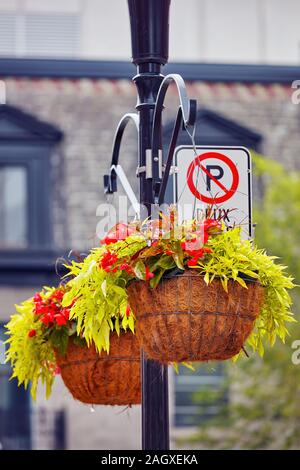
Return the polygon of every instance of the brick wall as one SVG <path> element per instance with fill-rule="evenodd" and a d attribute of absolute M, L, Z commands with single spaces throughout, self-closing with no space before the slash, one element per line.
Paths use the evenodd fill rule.
<path fill-rule="evenodd" d="M 70 80 L 24 79 L 6 78 L 8 103 L 17 106 L 34 115 L 59 127 L 66 134 L 63 143 L 57 148 L 52 157 L 53 201 L 54 228 L 56 245 L 63 248 L 86 249 L 96 243 L 95 234 L 97 219 L 95 214 L 97 205 L 104 200 L 102 184 L 102 177 L 109 167 L 111 156 L 111 148 L 114 132 L 119 119 L 125 112 L 134 111 L 136 100 L 134 85 L 130 81 L 122 80 L 115 81 L 101 80 Z M 264 154 L 285 162 L 288 168 L 300 168 L 298 153 L 300 138 L 298 130 L 300 115 L 300 107 L 291 103 L 291 87 L 273 84 L 265 86 L 257 84 L 252 85 L 192 82 L 188 86 L 190 96 L 197 98 L 199 107 L 204 106 L 222 114 L 262 134 L 264 138 L 263 150 Z M 135 176 L 136 160 L 136 147 L 135 130 L 132 128 L 127 131 L 121 157 L 121 162 L 133 186 L 137 188 L 137 180 Z M 176 96 L 171 88 L 166 105 L 165 120 L 174 115 L 177 104 Z"/>

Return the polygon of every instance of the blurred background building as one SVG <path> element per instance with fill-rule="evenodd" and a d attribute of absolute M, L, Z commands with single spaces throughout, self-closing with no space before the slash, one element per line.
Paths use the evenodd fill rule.
<path fill-rule="evenodd" d="M 44 284 L 57 283 L 55 260 L 72 249 L 83 252 L 98 243 L 95 233 L 97 223 L 96 208 L 103 200 L 102 177 L 109 167 L 113 134 L 120 117 L 135 106 L 135 88 L 131 81 L 135 69 L 129 60 L 131 54 L 127 1 L 121 0 L 0 0 L 0 321 L 3 335 L 3 325 L 14 311 L 14 304 L 30 296 Z M 199 107 L 196 140 L 198 144 L 219 145 L 242 145 L 270 156 L 284 164 L 286 171 L 300 170 L 299 106 L 293 104 L 291 83 L 300 77 L 300 31 L 298 27 L 300 5 L 297 0 L 184 0 L 171 0 L 170 62 L 163 73 L 178 72 L 187 80 L 189 95 L 198 100 Z M 94 410 L 73 401 L 58 379 L 52 398 L 47 402 L 41 396 L 36 404 L 32 404 L 28 393 L 18 389 L 14 382 L 8 382 L 9 366 L 0 365 L 0 449 L 37 448 L 99 449 L 140 448 L 140 407 L 125 410 L 99 407 Z M 203 369 L 195 374 L 185 371 L 176 376 L 170 370 L 172 438 L 185 435 L 202 420 L 216 413 L 228 397 L 228 391 L 205 406 L 194 399 L 196 391 L 207 385 L 219 389 L 224 369 L 220 366 L 213 370 Z M 128 131 L 122 157 L 122 164 L 136 189 L 136 142 L 133 131 Z M 169 123 L 177 106 L 171 88 L 165 116 L 165 143 L 171 130 Z M 182 133 L 179 143 L 190 143 Z"/>

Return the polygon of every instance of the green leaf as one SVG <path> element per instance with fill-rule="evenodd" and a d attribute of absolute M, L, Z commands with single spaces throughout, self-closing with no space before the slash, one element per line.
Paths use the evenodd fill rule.
<path fill-rule="evenodd" d="M 154 277 L 150 280 L 150 284 L 151 288 L 155 288 L 157 286 L 166 270 L 161 268 L 161 269 L 156 270 L 154 273 Z"/>
<path fill-rule="evenodd" d="M 156 264 L 157 266 L 166 269 L 164 270 L 168 270 L 171 269 L 175 267 L 175 263 L 173 258 L 171 256 L 163 255 L 160 259 Z"/>
<path fill-rule="evenodd" d="M 206 272 L 204 276 L 204 280 L 207 285 L 209 284 L 210 279 L 209 272 Z"/>
<path fill-rule="evenodd" d="M 241 286 L 247 289 L 248 288 L 246 283 L 242 278 L 238 277 L 237 276 L 236 280 Z"/>
<path fill-rule="evenodd" d="M 134 319 L 132 315 L 131 314 L 128 318 L 128 323 L 129 327 L 133 334 L 134 332 Z"/>
<path fill-rule="evenodd" d="M 115 323 L 114 326 L 115 324 L 115 329 L 119 337 L 120 335 L 120 327 L 119 318 L 118 315 L 115 319 Z"/>
<path fill-rule="evenodd" d="M 228 292 L 228 279 L 225 277 L 221 277 L 221 282 L 223 287 L 226 292 Z"/>
<path fill-rule="evenodd" d="M 133 269 L 135 274 L 138 279 L 143 280 L 145 279 L 145 271 L 146 273 L 145 264 L 140 260 L 139 260 L 134 264 Z"/>
<path fill-rule="evenodd" d="M 67 350 L 68 343 L 69 337 L 67 329 L 63 328 L 59 328 L 61 329 L 54 330 L 50 336 L 50 340 L 53 347 L 59 351 L 61 355 L 65 355 Z"/>
<path fill-rule="evenodd" d="M 101 289 L 103 293 L 104 297 L 106 297 L 107 293 L 107 281 L 105 278 L 101 284 Z"/>

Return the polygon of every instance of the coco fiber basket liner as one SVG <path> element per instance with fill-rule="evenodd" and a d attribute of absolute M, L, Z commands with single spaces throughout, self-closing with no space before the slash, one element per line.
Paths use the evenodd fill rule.
<path fill-rule="evenodd" d="M 253 328 L 255 320 L 259 314 L 263 299 L 263 287 L 257 282 L 246 281 L 248 290 L 235 281 L 228 281 L 228 293 L 223 289 L 220 279 L 215 279 L 207 286 L 202 276 L 193 271 L 187 271 L 170 279 L 163 279 L 155 289 L 151 289 L 148 283 L 141 281 L 135 281 L 128 287 L 129 301 L 137 319 L 136 332 L 143 348 L 149 357 L 162 363 L 192 361 L 225 360 L 231 358 L 239 352 Z"/>
<path fill-rule="evenodd" d="M 73 341 L 70 341 L 66 355 L 62 356 L 56 353 L 57 362 L 61 370 L 62 379 L 74 398 L 84 403 L 108 405 L 132 405 L 141 403 L 140 353 L 140 345 L 135 335 L 129 332 L 120 335 L 120 337 L 115 333 L 111 334 L 110 341 L 110 351 L 109 356 L 105 351 L 100 355 L 96 351 L 95 347 L 79 346 L 75 345 Z"/>

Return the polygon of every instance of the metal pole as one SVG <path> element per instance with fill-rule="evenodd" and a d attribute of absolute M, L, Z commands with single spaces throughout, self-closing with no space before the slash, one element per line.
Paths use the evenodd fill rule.
<path fill-rule="evenodd" d="M 140 203 L 146 206 L 149 215 L 151 215 L 151 206 L 154 202 L 153 184 L 151 170 L 156 164 L 152 160 L 146 175 L 146 163 L 149 164 L 149 158 L 152 142 L 153 117 L 157 94 L 164 75 L 160 74 L 161 68 L 168 60 L 169 14 L 170 0 L 128 0 L 130 18 L 133 62 L 137 67 L 137 74 L 133 79 L 137 87 L 138 99 L 136 108 L 139 114 L 139 159 L 140 195 Z M 143 352 L 142 357 L 142 445 L 144 450 L 169 450 L 169 421 L 168 398 L 168 376 L 167 366 L 163 366 L 156 362 L 148 359 Z"/>

